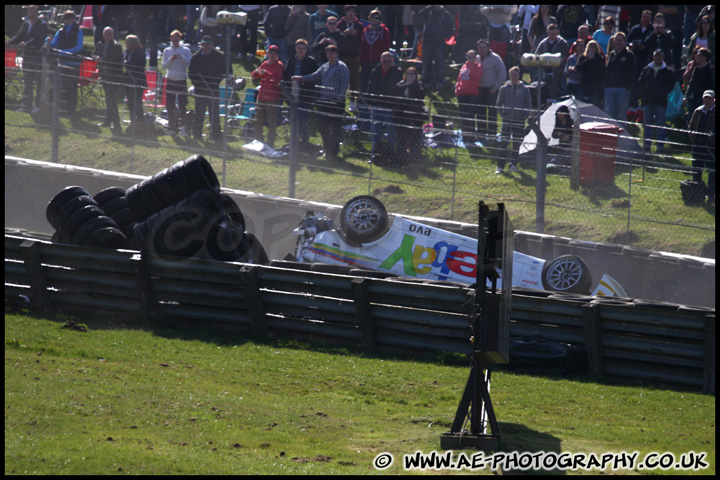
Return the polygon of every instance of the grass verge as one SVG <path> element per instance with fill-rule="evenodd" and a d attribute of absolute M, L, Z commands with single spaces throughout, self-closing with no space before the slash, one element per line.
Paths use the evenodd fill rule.
<path fill-rule="evenodd" d="M 452 357 L 410 359 L 384 353 L 285 340 L 250 337 L 198 328 L 179 328 L 167 322 L 121 320 L 100 317 L 5 312 L 5 474 L 201 474 L 375 474 L 371 461 L 381 452 L 390 452 L 396 460 L 387 473 L 403 473 L 402 458 L 406 453 L 439 451 L 439 436 L 450 428 L 469 370 L 465 361 Z M 687 451 L 707 452 L 705 474 L 715 473 L 715 397 L 641 383 L 591 382 L 586 378 L 542 377 L 499 371 L 493 375 L 492 396 L 502 433 L 501 451 L 608 452 L 672 452 L 677 457 Z M 67 319 L 86 325 L 87 332 L 61 328 Z M 673 469 L 651 473 L 681 473 Z"/>

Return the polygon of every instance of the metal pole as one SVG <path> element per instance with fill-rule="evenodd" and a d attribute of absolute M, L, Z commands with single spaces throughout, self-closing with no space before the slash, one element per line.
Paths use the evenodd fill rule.
<path fill-rule="evenodd" d="M 61 68 L 60 68 L 57 55 L 52 57 L 54 71 L 53 86 L 53 99 L 52 136 L 51 159 L 53 163 L 59 163 L 59 152 L 60 104 L 60 80 Z"/>
<path fill-rule="evenodd" d="M 545 149 L 547 142 L 540 141 L 540 135 L 542 135 L 541 124 L 542 105 L 541 104 L 542 98 L 541 85 L 543 77 L 543 68 L 538 65 L 537 104 L 538 111 L 537 116 L 537 133 L 536 131 L 537 140 L 536 179 L 536 233 L 544 233 L 544 217 L 546 178 L 546 172 L 544 159 L 545 157 Z"/>
<path fill-rule="evenodd" d="M 230 102 L 230 98 L 234 91 L 230 85 L 231 72 L 230 49 L 231 40 L 230 38 L 231 32 L 230 30 L 231 26 L 229 23 L 226 27 L 226 50 L 225 54 L 226 58 L 225 93 L 225 122 L 223 132 L 223 157 L 222 180 L 222 187 L 225 188 L 226 184 L 226 172 L 227 150 L 228 139 L 227 136 Z"/>
<path fill-rule="evenodd" d="M 287 88 L 282 89 L 284 93 L 290 100 L 290 149 L 289 153 L 290 157 L 290 162 L 288 180 L 288 198 L 295 198 L 296 192 L 296 182 L 297 160 L 299 145 L 299 123 L 298 106 L 300 90 L 300 82 L 292 82 L 291 87 L 291 91 L 288 96 Z"/>

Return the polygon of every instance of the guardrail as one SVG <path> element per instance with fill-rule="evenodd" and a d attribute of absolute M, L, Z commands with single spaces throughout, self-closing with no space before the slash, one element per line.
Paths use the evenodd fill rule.
<path fill-rule="evenodd" d="M 252 331 L 407 351 L 469 353 L 474 290 L 465 285 L 400 278 L 378 279 L 280 267 L 192 259 L 169 262 L 135 251 L 98 249 L 59 244 L 5 234 L 5 298 L 24 295 L 40 308 L 59 308 L 97 311 L 158 313 L 176 319 L 220 323 Z M 587 348 L 590 372 L 595 374 L 674 383 L 701 388 L 706 392 L 715 393 L 715 310 L 628 299 L 611 299 L 519 289 L 513 290 L 510 332 L 511 337 L 537 337 Z"/>

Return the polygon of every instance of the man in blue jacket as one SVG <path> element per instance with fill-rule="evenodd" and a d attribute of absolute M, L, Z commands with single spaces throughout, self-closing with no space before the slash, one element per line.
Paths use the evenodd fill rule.
<path fill-rule="evenodd" d="M 61 90 L 61 99 L 62 109 L 68 116 L 73 117 L 77 106 L 79 73 L 81 61 L 79 54 L 83 46 L 83 34 L 76 20 L 75 13 L 71 10 L 67 10 L 63 15 L 63 26 L 58 30 L 50 44 L 51 48 L 58 51 L 60 58 Z"/>

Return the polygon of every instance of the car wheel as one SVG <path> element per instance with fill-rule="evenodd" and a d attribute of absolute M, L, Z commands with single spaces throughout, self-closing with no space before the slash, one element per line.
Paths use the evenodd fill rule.
<path fill-rule="evenodd" d="M 184 199 L 192 195 L 194 190 L 187 177 L 184 170 L 184 162 L 181 161 L 168 168 L 166 175 L 169 183 L 173 191 L 178 199 Z"/>
<path fill-rule="evenodd" d="M 219 181 L 209 162 L 202 155 L 193 155 L 184 161 L 184 169 L 186 176 L 194 190 L 209 189 L 219 192 L 220 188 Z"/>
<path fill-rule="evenodd" d="M 98 204 L 98 205 L 102 207 L 109 202 L 117 198 L 125 196 L 126 189 L 118 186 L 114 186 L 102 190 L 95 195 L 93 197 Z"/>
<path fill-rule="evenodd" d="M 97 247 L 113 249 L 121 249 L 127 247 L 127 240 L 125 236 L 121 231 L 114 227 L 105 227 L 94 231 L 82 238 L 78 244 L 82 246 Z"/>
<path fill-rule="evenodd" d="M 121 196 L 110 200 L 103 204 L 99 204 L 100 208 L 104 211 L 107 216 L 113 216 L 117 212 L 122 210 L 127 209 L 127 199 L 123 196 Z"/>
<path fill-rule="evenodd" d="M 237 228 L 244 232 L 245 230 L 245 222 L 244 217 L 238 205 L 230 196 L 226 194 L 222 194 L 220 197 L 221 204 L 224 212 L 233 224 Z"/>
<path fill-rule="evenodd" d="M 579 257 L 572 255 L 564 255 L 546 263 L 542 271 L 542 283 L 546 290 L 583 294 L 588 294 L 592 284 L 592 274 L 584 261 Z"/>
<path fill-rule="evenodd" d="M 59 237 L 66 241 L 63 243 L 69 243 L 76 229 L 81 225 L 92 218 L 93 218 L 105 215 L 103 211 L 100 207 L 93 205 L 87 205 L 77 210 L 65 223 L 60 231 L 61 233 Z"/>
<path fill-rule="evenodd" d="M 127 189 L 125 197 L 127 201 L 127 205 L 133 217 L 136 222 L 142 222 L 149 216 L 143 204 L 140 194 L 139 184 L 135 184 Z"/>
<path fill-rule="evenodd" d="M 110 218 L 106 216 L 99 216 L 88 220 L 79 226 L 72 235 L 72 244 L 79 245 L 84 245 L 83 242 L 86 236 L 98 230 L 108 227 L 118 228 L 117 224 Z"/>
<path fill-rule="evenodd" d="M 386 232 L 388 224 L 388 214 L 382 202 L 372 196 L 362 195 L 351 199 L 344 206 L 341 212 L 341 227 L 350 240 L 361 243 L 365 243 L 373 241 L 379 238 Z"/>
<path fill-rule="evenodd" d="M 81 195 L 70 200 L 56 213 L 51 224 L 55 229 L 62 229 L 72 215 L 82 208 L 89 205 L 97 206 L 97 204 L 90 195 Z"/>
<path fill-rule="evenodd" d="M 142 200 L 145 210 L 149 216 L 160 211 L 164 206 L 157 193 L 152 177 L 141 182 L 138 187 L 140 194 L 140 199 Z"/>
<path fill-rule="evenodd" d="M 69 186 L 57 193 L 49 202 L 46 208 L 46 217 L 51 226 L 54 222 L 54 218 L 59 210 L 69 201 L 79 196 L 91 195 L 83 187 L 77 186 Z"/>
<path fill-rule="evenodd" d="M 179 197 L 177 193 L 173 190 L 168 173 L 169 169 L 165 169 L 157 173 L 152 177 L 158 197 L 161 202 L 165 207 L 176 204 L 183 197 Z"/>

